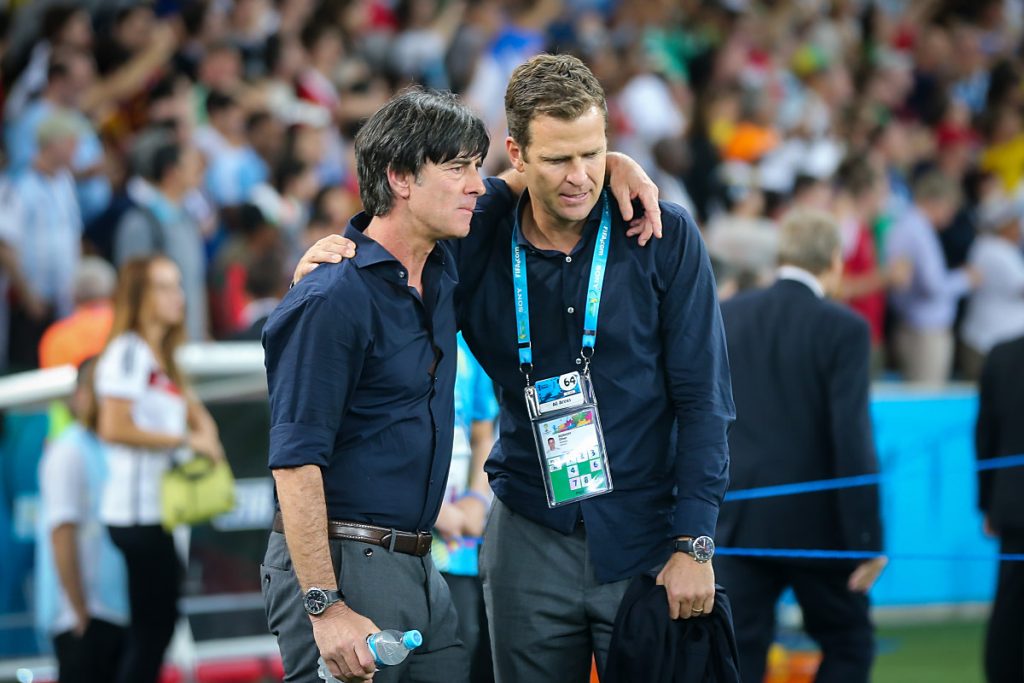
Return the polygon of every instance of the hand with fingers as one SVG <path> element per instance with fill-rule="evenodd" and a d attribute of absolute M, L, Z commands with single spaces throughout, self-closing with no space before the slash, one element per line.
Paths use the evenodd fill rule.
<path fill-rule="evenodd" d="M 657 186 L 638 163 L 629 157 L 618 153 L 608 153 L 607 164 L 610 190 L 617 202 L 623 219 L 631 225 L 626 236 L 639 236 L 638 242 L 642 247 L 653 237 L 662 238 L 662 229 L 660 209 L 658 202 L 659 192 Z M 633 200 L 638 200 L 644 212 L 642 217 L 634 217 Z"/>
<path fill-rule="evenodd" d="M 658 575 L 656 583 L 665 587 L 667 595 L 670 615 L 672 619 L 688 619 L 693 617 L 706 616 L 713 611 L 715 596 L 714 572 L 710 562 L 699 563 L 687 553 L 675 552 Z"/>
<path fill-rule="evenodd" d="M 853 592 L 863 593 L 867 593 L 877 580 L 888 563 L 886 556 L 878 556 L 862 563 L 853 571 L 848 580 L 848 589 Z"/>
<path fill-rule="evenodd" d="M 342 681 L 371 681 L 376 670 L 375 660 L 366 642 L 369 635 L 379 632 L 380 628 L 369 619 L 357 613 L 344 603 L 339 602 L 331 606 L 321 616 L 311 617 L 315 641 L 329 672 L 336 678 Z"/>
<path fill-rule="evenodd" d="M 322 238 L 306 251 L 297 265 L 293 275 L 292 285 L 296 284 L 303 278 L 308 275 L 322 263 L 337 263 L 346 258 L 354 258 L 356 251 L 356 246 L 354 242 L 340 235 L 334 234 Z"/>

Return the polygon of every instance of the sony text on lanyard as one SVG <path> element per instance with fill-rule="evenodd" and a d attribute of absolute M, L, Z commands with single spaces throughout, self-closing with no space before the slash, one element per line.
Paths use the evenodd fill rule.
<path fill-rule="evenodd" d="M 584 326 L 580 353 L 583 369 L 532 383 L 533 358 L 529 316 L 529 301 L 526 256 L 518 240 L 520 229 L 517 215 L 512 234 L 512 263 L 519 364 L 526 381 L 525 395 L 549 507 L 556 507 L 607 493 L 612 490 L 612 482 L 594 387 L 590 375 L 590 362 L 594 355 L 598 325 L 598 317 L 610 245 L 611 220 L 607 192 L 602 193 L 602 214 L 595 245 L 586 297 Z"/>

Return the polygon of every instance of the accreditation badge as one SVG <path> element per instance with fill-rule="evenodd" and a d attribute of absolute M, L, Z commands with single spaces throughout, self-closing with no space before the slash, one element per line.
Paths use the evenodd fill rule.
<path fill-rule="evenodd" d="M 525 393 L 549 507 L 553 508 L 610 492 L 613 488 L 598 407 L 591 380 L 587 373 L 572 372 L 567 374 L 539 381 L 525 389 Z"/>

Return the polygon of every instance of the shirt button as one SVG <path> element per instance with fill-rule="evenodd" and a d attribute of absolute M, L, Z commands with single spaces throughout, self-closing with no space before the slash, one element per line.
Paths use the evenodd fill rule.
<path fill-rule="evenodd" d="M 573 314 L 574 312 L 574 307 L 571 307 L 571 306 L 567 308 L 567 313 L 569 314 Z"/>
<path fill-rule="evenodd" d="M 565 262 L 567 263 L 571 263 L 572 261 L 572 257 L 570 256 L 566 256 L 565 258 Z"/>
<path fill-rule="evenodd" d="M 583 364 L 582 363 L 582 359 L 580 358 L 576 358 L 575 361 L 577 365 Z"/>
<path fill-rule="evenodd" d="M 400 278 L 405 278 L 406 274 L 405 271 L 399 269 L 398 274 Z"/>

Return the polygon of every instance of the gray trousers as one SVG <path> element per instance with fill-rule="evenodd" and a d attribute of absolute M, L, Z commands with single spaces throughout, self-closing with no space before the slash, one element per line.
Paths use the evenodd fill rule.
<path fill-rule="evenodd" d="M 469 683 L 468 655 L 457 634 L 458 622 L 448 588 L 429 555 L 422 557 L 390 552 L 385 548 L 355 541 L 330 540 L 330 548 L 338 583 L 352 609 L 370 619 L 382 629 L 420 630 L 424 641 L 401 665 L 381 669 L 374 677 L 374 683 Z M 301 604 L 301 592 L 283 534 L 272 532 L 260 572 L 269 629 L 277 638 L 285 672 L 285 683 L 322 683 L 317 674 L 318 649 L 313 636 L 311 623 Z"/>
<path fill-rule="evenodd" d="M 582 526 L 568 536 L 542 526 L 514 513 L 496 499 L 487 526 L 481 550 L 480 567 L 492 644 L 496 683 L 588 683 L 592 656 L 596 658 L 599 674 L 604 672 L 616 613 L 629 583 L 629 579 L 606 584 L 597 583 Z"/>

